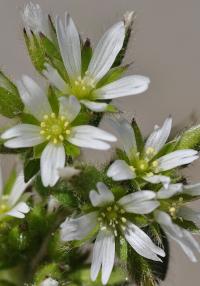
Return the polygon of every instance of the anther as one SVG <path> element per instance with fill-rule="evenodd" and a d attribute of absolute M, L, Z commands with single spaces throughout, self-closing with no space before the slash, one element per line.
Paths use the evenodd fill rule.
<path fill-rule="evenodd" d="M 45 122 L 41 122 L 40 126 L 43 127 L 47 126 L 46 125 L 46 123 Z"/>
<path fill-rule="evenodd" d="M 125 222 L 127 221 L 125 217 L 122 217 L 121 220 L 123 223 L 127 223 Z"/>
<path fill-rule="evenodd" d="M 44 115 L 43 119 L 44 117 L 44 120 L 46 120 L 50 117 L 48 115 Z"/>

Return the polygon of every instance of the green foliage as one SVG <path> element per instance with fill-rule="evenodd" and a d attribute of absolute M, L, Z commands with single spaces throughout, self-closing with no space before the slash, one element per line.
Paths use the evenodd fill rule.
<path fill-rule="evenodd" d="M 20 115 L 23 110 L 24 106 L 20 98 L 17 87 L 13 84 L 5 74 L 1 71 L 0 72 L 0 114 L 1 114 L 9 118 L 12 118 L 17 116 Z"/>

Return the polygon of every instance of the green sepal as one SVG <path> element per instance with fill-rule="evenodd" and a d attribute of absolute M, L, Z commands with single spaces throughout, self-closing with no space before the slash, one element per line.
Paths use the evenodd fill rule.
<path fill-rule="evenodd" d="M 33 115 L 26 113 L 23 112 L 20 116 L 20 118 L 22 122 L 23 123 L 37 125 L 39 125 L 39 122 Z"/>
<path fill-rule="evenodd" d="M 134 117 L 132 120 L 132 123 L 131 124 L 134 131 L 136 141 L 137 147 L 137 149 L 140 153 L 143 150 L 144 146 L 144 140 L 142 134 L 138 125 Z"/>
<path fill-rule="evenodd" d="M 179 142 L 176 148 L 177 150 L 184 149 L 194 149 L 198 151 L 200 151 L 200 125 L 197 125 L 187 130 L 180 136 L 179 141 Z"/>
<path fill-rule="evenodd" d="M 91 114 L 86 111 L 81 111 L 75 119 L 71 124 L 73 126 L 77 126 L 81 125 L 88 124 L 89 120 L 90 122 Z"/>
<path fill-rule="evenodd" d="M 200 233 L 200 230 L 198 226 L 197 225 L 196 226 L 194 222 L 178 218 L 174 220 L 174 223 L 187 230 L 194 233 Z"/>
<path fill-rule="evenodd" d="M 24 108 L 24 106 L 22 102 L 17 88 L 10 80 L 7 76 L 6 77 L 2 71 L 0 71 L 0 113 L 5 116 L 9 118 L 12 118 L 17 116 L 20 115 Z"/>
<path fill-rule="evenodd" d="M 34 159 L 39 159 L 41 156 L 42 152 L 48 143 L 47 142 L 43 142 L 45 143 L 42 143 L 33 147 L 33 151 Z"/>
<path fill-rule="evenodd" d="M 44 52 L 47 57 L 55 58 L 59 60 L 63 60 L 61 58 L 61 56 L 59 51 L 53 42 L 44 35 L 45 34 L 40 33 L 40 36 L 42 47 L 44 50 Z"/>
<path fill-rule="evenodd" d="M 17 174 L 15 169 L 13 169 L 10 173 L 8 179 L 7 179 L 5 184 L 3 190 L 4 195 L 8 195 L 10 193 L 15 182 L 17 177 Z"/>
<path fill-rule="evenodd" d="M 97 88 L 99 88 L 110 83 L 115 81 L 119 79 L 124 73 L 127 69 L 128 69 L 129 65 L 125 65 L 125 66 L 116 67 L 111 69 L 110 70 L 98 83 L 97 86 Z"/>
<path fill-rule="evenodd" d="M 34 176 L 39 172 L 40 168 L 40 160 L 38 159 L 31 159 L 27 160 L 27 161 L 24 166 L 24 172 L 25 182 L 27 182 Z"/>
<path fill-rule="evenodd" d="M 80 154 L 80 148 L 74 145 L 69 142 L 65 141 L 64 145 L 67 156 L 74 158 L 77 158 Z"/>
<path fill-rule="evenodd" d="M 114 113 L 118 112 L 118 108 L 113 105 L 109 104 L 108 103 L 106 110 L 106 112 Z"/>
<path fill-rule="evenodd" d="M 40 268 L 36 273 L 35 278 L 35 282 L 34 286 L 40 286 L 43 281 L 48 277 L 50 277 L 56 280 L 60 280 L 61 276 L 61 271 L 60 273 L 59 265 L 55 263 L 49 263 L 51 264 L 47 264 L 41 267 Z"/>
<path fill-rule="evenodd" d="M 32 32 L 29 36 L 24 28 L 24 37 L 27 48 L 32 62 L 37 71 L 38 71 L 41 73 L 44 69 L 44 64 L 46 61 L 45 57 L 46 58 L 43 47 L 42 48 L 41 42 L 39 36 L 37 36 Z"/>
<path fill-rule="evenodd" d="M 59 111 L 59 104 L 57 96 L 55 92 L 55 89 L 50 85 L 48 89 L 48 99 L 52 109 L 55 114 L 58 115 Z"/>
<path fill-rule="evenodd" d="M 82 62 L 82 73 L 83 77 L 88 68 L 90 61 L 92 57 L 92 49 L 91 44 L 89 39 L 86 39 L 86 40 L 82 48 L 81 54 Z"/>

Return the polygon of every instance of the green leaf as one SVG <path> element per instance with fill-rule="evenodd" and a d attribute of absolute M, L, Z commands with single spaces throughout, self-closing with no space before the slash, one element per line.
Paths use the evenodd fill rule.
<path fill-rule="evenodd" d="M 197 125 L 187 130 L 180 136 L 179 141 L 179 142 L 176 148 L 177 150 L 184 149 L 194 149 L 198 151 L 200 151 L 200 125 Z"/>
<path fill-rule="evenodd" d="M 26 164 L 25 163 L 24 170 L 25 182 L 27 182 L 35 175 L 39 172 L 40 168 L 40 160 L 38 159 L 31 159 L 31 160 L 29 159 Z"/>
<path fill-rule="evenodd" d="M 142 134 L 138 125 L 135 119 L 133 117 L 132 124 L 132 125 L 134 132 L 136 140 L 137 148 L 140 153 L 143 150 L 144 146 L 144 140 Z"/>
<path fill-rule="evenodd" d="M 2 71 L 0 71 L 0 113 L 5 116 L 11 118 L 12 118 L 19 115 L 22 111 L 24 107 L 24 106 L 19 95 L 18 91 L 16 87 Z"/>
<path fill-rule="evenodd" d="M 92 55 L 92 51 L 91 44 L 89 39 L 86 39 L 85 43 L 84 44 L 81 52 L 82 62 L 82 75 L 84 75 L 88 68 Z"/>

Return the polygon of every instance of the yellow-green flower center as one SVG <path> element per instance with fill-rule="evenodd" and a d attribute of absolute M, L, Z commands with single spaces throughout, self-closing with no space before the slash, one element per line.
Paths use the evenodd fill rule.
<path fill-rule="evenodd" d="M 99 214 L 98 221 L 99 221 L 101 230 L 104 230 L 108 228 L 112 230 L 113 231 L 115 236 L 117 236 L 118 232 L 120 229 L 125 230 L 127 219 L 124 217 L 125 211 L 122 207 L 116 204 L 105 207 L 101 210 Z"/>
<path fill-rule="evenodd" d="M 130 167 L 131 167 L 132 171 L 138 175 L 147 175 L 145 176 L 152 175 L 157 172 L 158 172 L 158 162 L 159 161 L 151 159 L 156 155 L 156 151 L 154 148 L 150 147 L 146 149 L 145 153 L 142 153 L 142 154 L 138 152 L 133 158 L 133 160 L 131 160 L 131 164 L 132 163 Z"/>
<path fill-rule="evenodd" d="M 75 80 L 72 82 L 71 83 L 71 88 L 70 93 L 74 95 L 75 96 L 80 99 L 84 99 L 88 98 L 92 91 L 95 87 L 95 81 L 86 73 L 87 74 L 83 77 L 80 77 L 80 76 Z"/>
<path fill-rule="evenodd" d="M 44 115 L 43 120 L 40 125 L 41 127 L 41 129 L 40 133 L 46 140 L 50 141 L 55 144 L 59 144 L 66 140 L 69 135 L 70 135 L 71 131 L 70 132 L 69 122 L 66 118 L 65 116 L 57 116 L 55 115 L 57 114 L 53 113 L 49 115 Z"/>

